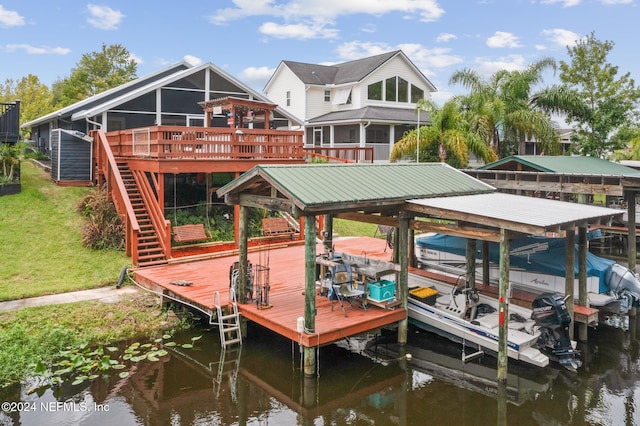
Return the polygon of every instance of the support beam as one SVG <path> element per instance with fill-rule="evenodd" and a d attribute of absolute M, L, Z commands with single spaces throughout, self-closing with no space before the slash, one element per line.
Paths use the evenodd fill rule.
<path fill-rule="evenodd" d="M 315 333 L 316 303 L 315 289 L 316 252 L 315 229 L 315 216 L 307 216 L 304 221 L 305 231 L 305 299 L 304 320 L 305 328 L 304 332 L 312 334 Z M 304 374 L 308 377 L 316 375 L 316 347 L 304 347 Z"/>
<path fill-rule="evenodd" d="M 582 306 L 588 306 L 587 285 L 587 227 L 581 225 L 578 229 L 578 266 L 579 286 L 578 303 Z M 578 339 L 583 342 L 587 341 L 588 323 L 578 323 Z"/>
<path fill-rule="evenodd" d="M 572 324 L 569 328 L 569 334 L 571 339 L 573 340 L 574 330 L 573 331 L 574 317 L 574 298 L 575 276 L 575 226 L 566 227 L 565 264 L 565 296 L 568 296 L 566 300 L 566 307 L 572 321 Z"/>
<path fill-rule="evenodd" d="M 475 289 L 476 283 L 476 274 L 475 270 L 476 256 L 476 239 L 467 239 L 466 250 L 466 281 L 469 288 Z"/>
<path fill-rule="evenodd" d="M 508 306 L 507 295 L 509 284 L 510 251 L 511 237 L 509 231 L 501 228 L 499 269 L 500 273 L 499 286 L 499 327 L 498 350 L 498 366 L 497 377 L 499 382 L 506 382 L 508 370 L 507 366 L 508 362 Z"/>
<path fill-rule="evenodd" d="M 636 273 L 636 260 L 637 256 L 636 241 L 636 195 L 635 191 L 629 191 L 631 190 L 625 192 L 625 199 L 627 200 L 628 210 L 628 224 L 627 222 L 628 230 L 628 267 L 632 272 Z"/>
<path fill-rule="evenodd" d="M 400 218 L 399 228 L 396 229 L 396 236 L 394 248 L 394 254 L 397 253 L 398 261 L 400 268 L 398 283 L 399 298 L 405 311 L 408 312 L 408 234 L 409 218 Z M 408 337 L 408 319 L 405 314 L 405 318 L 399 322 L 398 329 L 398 344 L 402 346 L 406 345 Z"/>
<path fill-rule="evenodd" d="M 246 303 L 246 296 L 245 291 L 247 284 L 248 253 L 248 233 L 249 211 L 249 207 L 240 206 L 239 223 L 239 275 L 237 291 L 237 299 L 239 303 Z"/>
<path fill-rule="evenodd" d="M 489 241 L 482 240 L 482 256 L 483 278 L 483 285 L 488 286 L 490 283 L 490 270 L 489 247 Z"/>

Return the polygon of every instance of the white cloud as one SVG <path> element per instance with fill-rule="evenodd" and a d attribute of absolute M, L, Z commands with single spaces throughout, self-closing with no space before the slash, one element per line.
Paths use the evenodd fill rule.
<path fill-rule="evenodd" d="M 269 79 L 273 74 L 275 72 L 275 68 L 271 68 L 265 66 L 261 67 L 250 67 L 246 68 L 240 72 L 239 79 L 244 82 L 248 84 L 252 87 L 264 87 Z"/>
<path fill-rule="evenodd" d="M 448 33 L 442 33 L 438 35 L 436 39 L 436 42 L 441 43 L 447 42 L 453 39 L 455 39 L 458 37 L 454 34 Z"/>
<path fill-rule="evenodd" d="M 135 63 L 139 65 L 144 63 L 144 61 L 141 57 L 130 52 L 129 51 L 129 55 L 130 59 L 134 60 Z"/>
<path fill-rule="evenodd" d="M 561 3 L 564 8 L 575 6 L 579 5 L 580 4 L 582 0 L 542 0 L 541 3 L 544 4 L 550 4 Z"/>
<path fill-rule="evenodd" d="M 439 5 L 437 0 L 352 0 L 348 1 L 340 0 L 289 0 L 278 3 L 274 0 L 233 0 L 234 7 L 216 10 L 214 14 L 209 17 L 210 23 L 221 24 L 251 16 L 265 16 L 276 17 L 291 21 L 302 19 L 317 19 L 330 21 L 340 16 L 345 16 L 355 14 L 369 14 L 379 16 L 393 12 L 399 12 L 404 13 L 408 16 L 418 16 L 421 21 L 427 22 L 439 19 L 446 12 Z"/>
<path fill-rule="evenodd" d="M 516 48 L 522 46 L 519 42 L 518 37 L 513 34 L 508 32 L 496 31 L 493 36 L 489 37 L 486 42 L 487 46 L 494 48 Z"/>
<path fill-rule="evenodd" d="M 2 5 L 0 5 L 0 27 L 6 27 L 23 26 L 25 23 L 24 17 L 23 17 L 14 11 L 4 9 Z"/>
<path fill-rule="evenodd" d="M 459 56 L 450 54 L 451 49 L 445 48 L 438 48 L 432 49 L 426 48 L 418 44 L 400 44 L 397 48 L 403 51 L 418 68 L 444 68 L 461 63 L 464 60 Z"/>
<path fill-rule="evenodd" d="M 201 64 L 203 62 L 201 58 L 192 55 L 188 55 L 188 54 L 183 57 L 184 61 L 192 65 L 197 66 Z"/>
<path fill-rule="evenodd" d="M 120 11 L 114 10 L 106 6 L 101 6 L 92 4 L 88 4 L 87 9 L 90 15 L 86 22 L 99 29 L 108 30 L 116 30 L 124 17 L 124 16 Z"/>
<path fill-rule="evenodd" d="M 632 4 L 633 2 L 633 0 L 601 0 L 601 3 L 605 5 L 626 4 Z"/>
<path fill-rule="evenodd" d="M 9 44 L 4 46 L 4 50 L 8 52 L 13 52 L 18 50 L 22 50 L 28 54 L 40 55 L 44 54 L 65 55 L 70 53 L 71 49 L 59 47 L 38 47 L 32 46 L 28 44 Z"/>
<path fill-rule="evenodd" d="M 480 75 L 488 77 L 500 70 L 512 71 L 525 69 L 528 64 L 524 56 L 520 55 L 509 55 L 498 58 L 475 58 L 473 63 L 477 64 L 473 68 L 477 70 Z"/>
<path fill-rule="evenodd" d="M 544 29 L 543 34 L 548 37 L 546 38 L 551 42 L 560 47 L 564 47 L 571 46 L 575 45 L 577 41 L 581 38 L 578 34 L 568 30 L 560 29 Z"/>
<path fill-rule="evenodd" d="M 259 32 L 265 35 L 277 38 L 284 39 L 290 38 L 301 39 L 336 38 L 339 30 L 326 28 L 323 24 L 319 23 L 303 24 L 305 23 L 291 24 L 285 24 L 283 25 L 272 22 L 266 22 L 259 27 Z"/>

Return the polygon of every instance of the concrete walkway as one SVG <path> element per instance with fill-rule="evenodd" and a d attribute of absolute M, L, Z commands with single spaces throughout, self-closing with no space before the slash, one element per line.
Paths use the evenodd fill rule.
<path fill-rule="evenodd" d="M 0 312 L 3 312 L 22 309 L 21 308 L 70 303 L 91 300 L 99 300 L 108 303 L 118 302 L 123 295 L 138 293 L 139 289 L 135 287 L 127 286 L 118 289 L 114 286 L 101 288 L 64 293 L 37 297 L 28 298 L 10 301 L 0 302 Z"/>

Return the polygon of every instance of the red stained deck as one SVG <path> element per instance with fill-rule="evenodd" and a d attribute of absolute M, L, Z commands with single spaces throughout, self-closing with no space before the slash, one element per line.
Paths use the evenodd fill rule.
<path fill-rule="evenodd" d="M 316 295 L 316 328 L 313 334 L 297 332 L 297 318 L 304 316 L 305 302 L 305 257 L 303 245 L 296 244 L 288 246 L 252 252 L 248 256 L 253 265 L 267 265 L 270 269 L 269 280 L 270 288 L 268 309 L 258 309 L 255 303 L 239 304 L 238 308 L 242 316 L 304 346 L 310 347 L 334 342 L 346 337 L 395 323 L 405 318 L 407 312 L 401 307 L 391 310 L 369 305 L 366 311 L 355 306 L 347 308 L 346 318 L 337 302 L 331 311 L 331 302 L 324 296 Z M 134 269 L 134 280 L 144 287 L 159 292 L 210 313 L 216 312 L 213 302 L 214 292 L 218 291 L 223 305 L 227 303 L 229 295 L 229 271 L 232 264 L 239 259 L 237 255 Z M 346 252 L 356 255 L 366 253 L 366 257 L 390 261 L 391 249 L 385 252 L 386 240 L 366 237 L 334 239 L 335 252 Z M 192 286 L 179 286 L 170 283 L 178 280 L 190 281 Z M 322 253 L 322 248 L 319 244 L 316 253 Z"/>

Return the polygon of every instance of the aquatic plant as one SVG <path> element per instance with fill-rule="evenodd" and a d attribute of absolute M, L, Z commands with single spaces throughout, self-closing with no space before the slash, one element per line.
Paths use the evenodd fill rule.
<path fill-rule="evenodd" d="M 41 360 L 31 366 L 36 376 L 42 378 L 40 384 L 29 390 L 29 393 L 43 390 L 47 388 L 70 382 L 72 386 L 78 385 L 88 380 L 92 380 L 106 374 L 110 374 L 115 370 L 122 370 L 118 375 L 121 379 L 129 376 L 131 367 L 137 363 L 144 361 L 156 362 L 170 353 L 164 347 L 180 347 L 186 349 L 193 349 L 195 344 L 202 336 L 192 337 L 189 343 L 178 343 L 172 339 L 172 335 L 164 334 L 163 336 L 147 343 L 134 342 L 122 351 L 116 346 L 100 346 L 96 348 L 91 348 L 84 344 L 73 347 L 69 347 L 58 352 L 49 366 Z"/>

